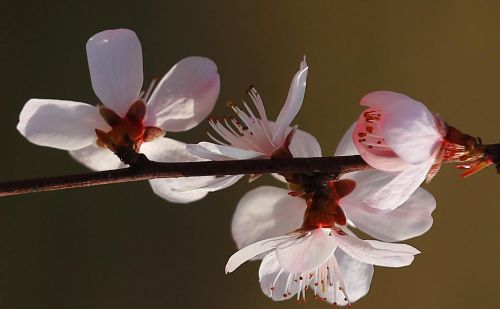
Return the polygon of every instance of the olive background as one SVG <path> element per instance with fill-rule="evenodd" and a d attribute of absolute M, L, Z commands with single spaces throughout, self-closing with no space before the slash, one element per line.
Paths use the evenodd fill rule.
<path fill-rule="evenodd" d="M 452 125 L 489 143 L 500 141 L 498 122 L 500 94 L 500 1 L 284 1 L 97 1 L 13 1 L 3 3 L 0 12 L 0 130 L 1 134 L 0 181 L 84 172 L 85 168 L 72 160 L 66 152 L 30 144 L 15 129 L 20 109 L 29 98 L 53 98 L 98 103 L 91 87 L 85 53 L 85 43 L 91 35 L 105 29 L 125 27 L 136 31 L 143 45 L 145 87 L 151 78 L 162 75 L 181 58 L 192 55 L 207 56 L 218 64 L 223 86 L 214 115 L 230 114 L 224 103 L 228 100 L 239 102 L 248 86 L 254 84 L 260 92 L 270 116 L 275 118 L 285 100 L 291 80 L 304 54 L 310 67 L 305 102 L 294 123 L 319 138 L 325 154 L 331 154 L 343 133 L 362 110 L 358 103 L 362 96 L 374 90 L 390 90 L 404 93 L 425 103 Z M 309 297 L 306 305 L 298 305 L 295 301 L 273 302 L 260 291 L 257 278 L 258 262 L 248 262 L 231 275 L 224 275 L 225 262 L 235 249 L 230 232 L 231 217 L 239 198 L 250 189 L 265 184 L 279 184 L 268 176 L 249 184 L 244 180 L 229 189 L 211 194 L 201 201 L 186 205 L 169 204 L 152 193 L 147 182 L 123 184 L 0 198 L 0 308 L 307 308 L 328 308 L 326 304 Z M 407 242 L 423 251 L 411 266 L 399 269 L 377 267 L 369 294 L 355 304 L 353 308 L 492 308 L 500 306 L 499 224 L 500 214 L 498 199 L 500 179 L 493 167 L 462 181 L 453 166 L 445 166 L 431 184 L 424 186 L 434 194 L 438 202 L 432 229 L 424 235 Z M 169 133 L 169 137 L 188 142 L 207 140 L 206 131 L 210 127 L 205 123 L 186 133 Z"/>

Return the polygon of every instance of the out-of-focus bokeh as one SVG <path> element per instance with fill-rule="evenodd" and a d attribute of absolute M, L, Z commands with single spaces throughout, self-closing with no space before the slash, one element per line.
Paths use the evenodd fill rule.
<path fill-rule="evenodd" d="M 143 44 L 145 80 L 164 74 L 177 60 L 190 55 L 208 56 L 218 64 L 222 81 L 222 89 L 215 115 L 230 113 L 224 103 L 228 100 L 239 102 L 250 83 L 257 86 L 271 115 L 277 115 L 286 97 L 290 81 L 304 54 L 310 66 L 305 102 L 295 123 L 318 138 L 326 154 L 331 154 L 342 134 L 361 110 L 357 103 L 364 94 L 376 90 L 391 90 L 405 93 L 423 102 L 453 125 L 488 142 L 500 142 L 500 2 L 496 1 L 178 1 L 92 1 L 8 1 L 0 11 L 0 129 L 1 133 L 0 180 L 59 175 L 87 171 L 65 152 L 31 145 L 15 129 L 20 109 L 29 98 L 55 98 L 97 103 L 90 82 L 85 53 L 85 41 L 95 33 L 108 28 L 126 27 L 136 31 Z M 251 188 L 265 184 L 279 184 L 268 176 L 250 184 L 244 182 L 190 205 L 172 205 L 154 195 L 146 182 L 1 198 L 0 207 L 0 308 L 299 308 L 295 301 L 275 303 L 261 293 L 257 277 L 258 262 L 247 263 L 231 275 L 224 275 L 225 262 L 235 249 L 230 233 L 231 217 L 239 198 Z M 410 267 L 399 269 L 376 268 L 370 293 L 356 304 L 354 308 L 492 308 L 500 306 L 499 224 L 500 216 L 498 197 L 500 178 L 492 168 L 461 181 L 456 170 L 447 165 L 427 188 L 434 194 L 438 202 L 432 229 L 424 236 L 408 241 L 423 252 Z M 190 142 L 207 140 L 205 123 L 190 132 L 168 136 Z M 327 304 L 310 298 L 301 308 L 328 308 Z"/>

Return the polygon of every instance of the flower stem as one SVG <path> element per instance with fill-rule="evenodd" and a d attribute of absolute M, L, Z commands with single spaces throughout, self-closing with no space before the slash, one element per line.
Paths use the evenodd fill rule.
<path fill-rule="evenodd" d="M 193 162 L 165 163 L 146 160 L 129 168 L 70 175 L 0 182 L 0 197 L 37 192 L 50 191 L 118 183 L 146 180 L 157 178 L 169 178 L 199 176 L 280 173 L 302 173 L 306 174 L 323 173 L 338 177 L 345 173 L 362 170 L 370 168 L 360 156 L 343 156 L 341 157 L 324 157 L 281 159 L 267 159 Z"/>

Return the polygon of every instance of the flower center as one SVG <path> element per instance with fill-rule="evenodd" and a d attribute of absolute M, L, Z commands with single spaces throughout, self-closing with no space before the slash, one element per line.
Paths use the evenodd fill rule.
<path fill-rule="evenodd" d="M 144 126 L 143 122 L 146 112 L 146 105 L 143 100 L 138 100 L 132 104 L 124 117 L 120 116 L 112 110 L 103 106 L 99 107 L 99 112 L 102 117 L 111 128 L 111 130 L 107 132 L 97 129 L 95 129 L 97 137 L 97 145 L 109 149 L 115 153 L 121 148 L 139 152 L 141 146 L 143 142 L 148 142 L 164 136 L 166 132 L 159 128 L 152 126 Z"/>
<path fill-rule="evenodd" d="M 253 86 L 247 91 L 258 113 L 254 113 L 247 103 L 243 100 L 244 110 L 238 107 L 229 102 L 225 105 L 229 108 L 232 109 L 239 119 L 223 117 L 222 119 L 210 118 L 209 123 L 215 132 L 219 135 L 221 140 L 208 133 L 209 137 L 217 143 L 223 145 L 228 145 L 239 148 L 250 150 L 261 153 L 266 156 L 270 156 L 276 148 L 272 135 L 273 129 L 267 118 L 262 100 L 260 96 Z"/>
<path fill-rule="evenodd" d="M 374 150 L 386 152 L 388 156 L 394 154 L 390 148 L 386 143 L 380 131 L 380 122 L 382 118 L 382 113 L 374 109 L 369 109 L 363 113 L 356 129 L 357 135 L 357 139 L 360 144 L 365 146 L 369 149 L 373 151 Z"/>

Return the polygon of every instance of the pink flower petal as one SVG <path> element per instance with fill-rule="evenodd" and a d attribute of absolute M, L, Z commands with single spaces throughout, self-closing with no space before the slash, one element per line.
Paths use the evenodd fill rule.
<path fill-rule="evenodd" d="M 154 192 L 159 196 L 170 202 L 183 204 L 197 201 L 205 197 L 210 192 L 201 190 L 182 190 L 182 188 L 189 186 L 202 186 L 215 178 L 212 176 L 203 176 L 199 177 L 179 178 L 165 178 L 148 180 Z"/>
<path fill-rule="evenodd" d="M 18 131 L 31 142 L 38 145 L 56 148 L 66 150 L 76 150 L 90 145 L 95 143 L 97 139 L 94 129 L 98 128 L 102 129 L 108 127 L 99 115 L 95 107 L 84 103 L 69 101 L 41 99 L 30 99 L 24 106 L 19 118 L 19 122 L 17 126 Z"/>
<path fill-rule="evenodd" d="M 299 71 L 295 75 L 291 83 L 287 99 L 276 120 L 276 130 L 273 136 L 273 140 L 275 144 L 281 145 L 285 139 L 286 135 L 286 131 L 299 111 L 302 105 L 305 93 L 308 68 L 305 58 L 301 63 Z"/>
<path fill-rule="evenodd" d="M 252 190 L 244 195 L 238 204 L 232 220 L 231 231 L 238 248 L 242 248 L 248 245 L 261 240 L 287 234 L 296 230 L 301 227 L 306 205 L 304 201 L 298 198 L 289 196 L 287 190 L 280 188 L 268 186 L 264 186 Z"/>
<path fill-rule="evenodd" d="M 335 237 L 339 247 L 345 252 L 355 259 L 361 262 L 374 265 L 390 267 L 400 267 L 409 265 L 413 260 L 415 255 L 421 252 L 409 245 L 401 244 L 386 243 L 377 241 L 365 241 L 349 235 L 339 235 Z"/>
<path fill-rule="evenodd" d="M 126 167 L 113 152 L 106 148 L 99 147 L 94 144 L 80 149 L 70 151 L 70 155 L 75 159 L 87 167 L 95 171 L 110 170 Z"/>
<path fill-rule="evenodd" d="M 177 203 L 188 203 L 201 199 L 206 196 L 209 190 L 192 190 L 210 183 L 216 178 L 213 176 L 201 176 L 199 177 L 171 178 L 152 179 L 150 183 L 155 193 L 166 200 Z M 186 149 L 186 144 L 169 138 L 160 138 L 143 144 L 140 150 L 151 160 L 162 162 L 181 162 L 200 161 L 201 159 L 188 153 Z"/>
<path fill-rule="evenodd" d="M 252 150 L 243 149 L 231 146 L 221 145 L 208 142 L 201 142 L 197 144 L 187 144 L 187 151 L 194 155 L 204 159 L 215 160 L 229 160 L 233 159 L 240 160 L 251 159 L 265 156 L 263 153 L 256 152 Z"/>
<path fill-rule="evenodd" d="M 342 179 L 350 179 L 356 181 L 356 187 L 353 192 L 342 199 L 343 202 L 353 205 L 362 205 L 380 210 L 391 210 L 396 208 L 405 202 L 415 191 L 425 179 L 428 172 L 433 162 L 429 161 L 419 165 L 411 166 L 403 172 L 395 173 L 382 172 L 377 170 L 372 170 L 350 173 L 343 176 Z"/>
<path fill-rule="evenodd" d="M 92 85 L 96 94 L 104 105 L 113 110 L 124 117 L 131 103 L 137 100 L 143 84 L 143 73 L 142 52 L 141 45 L 136 35 L 133 31 L 126 29 L 116 29 L 100 32 L 91 37 L 87 43 L 86 47 Z"/>
<path fill-rule="evenodd" d="M 408 200 L 394 210 L 384 211 L 378 211 L 359 203 L 353 203 L 345 202 L 341 199 L 340 204 L 347 216 L 354 224 L 359 229 L 375 238 L 384 241 L 400 241 L 419 236 L 429 230 L 433 223 L 432 214 L 436 206 L 436 202 L 432 194 L 419 187 L 410 197 Z"/>
<path fill-rule="evenodd" d="M 412 99 L 406 95 L 390 91 L 376 91 L 369 93 L 363 97 L 360 101 L 360 105 L 371 107 L 375 107 L 380 109 L 384 109 L 386 111 L 397 106 L 404 106 L 411 105 Z"/>
<path fill-rule="evenodd" d="M 208 192 L 212 192 L 224 189 L 234 184 L 246 175 L 236 175 L 232 176 L 228 175 L 229 176 L 221 176 L 213 177 L 209 180 L 197 185 L 189 186 L 185 186 L 182 188 L 176 188 L 177 191 L 196 191 L 200 190 Z"/>
<path fill-rule="evenodd" d="M 308 272 L 314 270 L 326 262 L 333 254 L 337 246 L 334 236 L 329 236 L 329 231 L 325 231 L 321 229 L 314 230 L 308 235 L 297 239 L 293 239 L 279 245 L 276 249 L 277 258 L 282 268 L 291 273 L 297 273 Z"/>
<path fill-rule="evenodd" d="M 300 130 L 296 130 L 291 142 L 289 149 L 294 157 L 322 157 L 321 147 L 319 143 L 316 138 L 312 135 L 304 131 Z"/>
<path fill-rule="evenodd" d="M 205 197 L 208 193 L 224 189 L 234 184 L 244 176 L 242 175 L 238 175 L 234 176 L 222 176 L 218 177 L 212 176 L 203 176 L 180 178 L 166 178 L 150 180 L 150 183 L 155 193 L 172 202 L 179 203 L 187 203 L 196 201 Z"/>
<path fill-rule="evenodd" d="M 182 142 L 169 138 L 159 138 L 149 142 L 143 143 L 140 149 L 140 152 L 143 153 L 151 160 L 162 162 L 182 162 L 199 161 L 203 161 L 202 159 L 189 153 L 186 149 L 186 144 Z"/>
<path fill-rule="evenodd" d="M 357 149 L 353 141 L 353 132 L 356 126 L 357 122 L 354 122 L 343 136 L 340 141 L 335 151 L 334 156 L 342 156 L 359 155 L 359 151 Z"/>
<path fill-rule="evenodd" d="M 434 154 L 442 139 L 442 137 L 437 128 L 435 115 L 430 112 L 425 105 L 405 95 L 393 92 L 385 91 L 377 91 L 367 95 L 361 100 L 360 104 L 380 108 L 383 114 L 380 126 L 381 132 L 388 146 L 400 157 L 405 161 L 411 164 L 419 164 L 428 159 Z"/>
<path fill-rule="evenodd" d="M 167 131 L 186 131 L 196 126 L 210 114 L 217 100 L 220 88 L 220 80 L 215 63 L 209 59 L 200 57 L 188 57 L 178 62 L 161 80 L 148 101 L 146 121 L 147 124 L 159 127 Z"/>
<path fill-rule="evenodd" d="M 258 255 L 273 249 L 280 244 L 288 241 L 297 237 L 297 235 L 286 235 L 260 241 L 252 244 L 248 246 L 241 249 L 231 256 L 226 265 L 225 271 L 228 273 L 232 272 L 242 264 Z"/>

